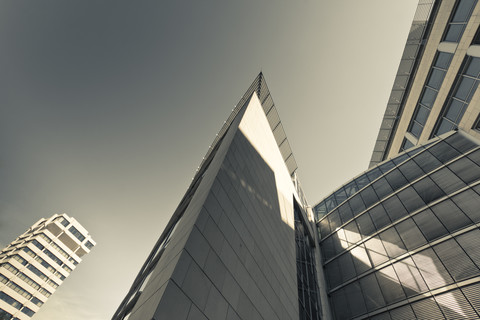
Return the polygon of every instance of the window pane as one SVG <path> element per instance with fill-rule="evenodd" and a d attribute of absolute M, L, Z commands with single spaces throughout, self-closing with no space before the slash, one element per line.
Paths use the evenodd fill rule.
<path fill-rule="evenodd" d="M 345 292 L 347 300 L 351 310 L 351 317 L 355 317 L 365 313 L 367 312 L 366 307 L 364 301 L 363 295 L 358 282 L 353 282 L 345 287 Z"/>
<path fill-rule="evenodd" d="M 453 282 L 453 280 L 450 276 L 445 268 L 433 250 L 434 249 L 429 248 L 413 255 L 412 257 L 414 261 L 421 273 L 429 289 L 435 289 L 449 284 Z"/>
<path fill-rule="evenodd" d="M 393 303 L 404 299 L 405 295 L 399 280 L 392 265 L 382 269 L 378 272 L 376 272 L 376 276 L 378 280 L 380 287 L 382 290 L 385 300 L 387 304 Z"/>
<path fill-rule="evenodd" d="M 353 214 L 348 203 L 349 202 L 345 203 L 341 206 L 338 209 L 342 223 L 346 223 L 348 221 L 352 218 L 353 218 Z"/>
<path fill-rule="evenodd" d="M 411 257 L 407 258 L 393 264 L 394 268 L 403 287 L 405 291 L 407 296 L 412 296 L 417 294 L 429 290 L 425 283 L 421 275 L 413 261 Z"/>
<path fill-rule="evenodd" d="M 457 8 L 453 17 L 452 22 L 464 22 L 468 21 L 471 12 L 474 5 L 476 1 L 474 0 L 461 0 Z"/>
<path fill-rule="evenodd" d="M 402 175 L 398 169 L 395 169 L 393 170 L 385 176 L 385 177 L 394 190 L 396 190 L 403 186 L 407 183 L 407 181 L 403 175 Z"/>
<path fill-rule="evenodd" d="M 439 89 L 443 81 L 445 75 L 445 71 L 437 69 L 433 69 L 430 75 L 429 79 L 427 83 L 428 86 L 437 89 Z"/>
<path fill-rule="evenodd" d="M 373 208 L 369 210 L 369 213 L 375 225 L 377 230 L 379 230 L 387 225 L 391 222 L 382 205 L 383 204 L 379 204 Z"/>
<path fill-rule="evenodd" d="M 443 52 L 439 52 L 438 54 L 434 65 L 440 68 L 444 69 L 448 69 L 448 68 L 452 54 Z"/>
<path fill-rule="evenodd" d="M 366 207 L 368 207 L 377 202 L 378 202 L 378 198 L 373 189 L 370 185 L 360 192 L 360 194 L 364 202 Z"/>
<path fill-rule="evenodd" d="M 395 228 L 390 228 L 384 231 L 379 235 L 383 242 L 386 251 L 390 258 L 393 258 L 398 256 L 406 252 L 406 249 Z"/>
<path fill-rule="evenodd" d="M 437 93 L 437 92 L 429 88 L 425 88 L 421 99 L 420 102 L 423 105 L 430 108 L 432 107 L 436 97 Z"/>
<path fill-rule="evenodd" d="M 448 199 L 444 201 L 431 207 L 431 209 L 447 229 L 451 232 L 453 232 L 465 226 L 472 224 L 472 222 L 465 215 L 451 200 Z"/>
<path fill-rule="evenodd" d="M 407 213 L 406 209 L 396 195 L 393 195 L 393 196 L 384 201 L 383 204 L 385 210 L 392 221 L 395 221 L 400 219 L 404 217 Z"/>
<path fill-rule="evenodd" d="M 454 95 L 456 97 L 459 99 L 466 101 L 472 88 L 475 83 L 475 80 L 463 76 L 458 86 Z"/>
<path fill-rule="evenodd" d="M 427 204 L 445 195 L 445 193 L 428 177 L 426 177 L 421 180 L 415 183 L 413 186 L 419 195 L 423 200 L 426 204 Z"/>
<path fill-rule="evenodd" d="M 449 121 L 445 119 L 442 119 L 440 124 L 437 130 L 436 135 L 438 136 L 448 132 L 452 130 L 456 127 L 454 124 Z"/>
<path fill-rule="evenodd" d="M 440 237 L 448 233 L 448 232 L 442 224 L 431 211 L 428 209 L 415 215 L 413 218 L 417 225 L 424 235 L 427 240 L 430 241 Z"/>
<path fill-rule="evenodd" d="M 449 194 L 465 186 L 466 186 L 464 182 L 454 174 L 447 168 L 442 168 L 431 175 L 430 177 L 445 193 Z"/>
<path fill-rule="evenodd" d="M 385 302 L 377 280 L 374 274 L 370 274 L 360 279 L 360 284 L 362 288 L 364 293 L 366 306 L 369 311 L 374 310 L 385 305 Z"/>
<path fill-rule="evenodd" d="M 368 213 L 368 211 L 357 218 L 356 221 L 359 228 L 360 233 L 364 238 L 371 235 L 375 230 L 374 224 L 373 223 Z"/>
<path fill-rule="evenodd" d="M 472 261 L 457 243 L 454 239 L 451 239 L 434 246 L 433 248 L 446 268 L 450 273 L 451 276 L 457 281 L 459 281 L 478 275 L 479 271 Z"/>
<path fill-rule="evenodd" d="M 437 144 L 431 147 L 429 150 L 433 155 L 443 163 L 444 163 L 460 155 L 460 153 L 449 145 L 443 141 L 442 141 Z"/>
<path fill-rule="evenodd" d="M 467 184 L 475 181 L 480 178 L 480 168 L 472 161 L 465 157 L 458 160 L 449 165 L 448 167 Z"/>
<path fill-rule="evenodd" d="M 409 132 L 411 132 L 415 137 L 419 138 L 421 133 L 423 129 L 423 126 L 422 126 L 418 123 L 414 121 L 412 121 L 411 127 Z"/>
<path fill-rule="evenodd" d="M 429 114 L 429 110 L 426 108 L 420 105 L 417 108 L 417 113 L 415 117 L 415 120 L 421 124 L 423 125 L 425 124 Z"/>
<path fill-rule="evenodd" d="M 470 61 L 469 65 L 465 73 L 466 74 L 474 77 L 478 77 L 480 70 L 480 59 L 478 58 L 472 58 Z"/>
<path fill-rule="evenodd" d="M 372 238 L 365 242 L 365 246 L 369 255 L 370 259 L 372 262 L 374 266 L 380 265 L 382 263 L 388 260 L 388 256 L 381 241 L 378 236 L 376 236 Z"/>
<path fill-rule="evenodd" d="M 421 207 L 425 205 L 424 201 L 422 199 L 412 187 L 407 187 L 409 188 L 405 189 L 398 193 L 398 196 L 404 205 L 407 210 L 407 211 L 412 212 Z"/>
<path fill-rule="evenodd" d="M 462 111 L 464 104 L 464 103 L 454 99 L 450 99 L 450 104 L 447 110 L 445 117 L 455 123 L 460 123 L 457 120 Z"/>
<path fill-rule="evenodd" d="M 458 42 L 460 36 L 463 30 L 464 25 L 462 24 L 460 25 L 450 25 L 446 34 L 445 37 L 444 41 L 451 42 Z"/>
<path fill-rule="evenodd" d="M 480 222 L 480 196 L 472 190 L 470 189 L 452 197 L 452 199 L 456 204 L 456 205 L 462 209 L 462 210 L 470 219 L 476 223 Z"/>
<path fill-rule="evenodd" d="M 411 250 L 420 246 L 426 243 L 426 240 L 421 232 L 416 225 L 412 219 L 408 219 L 404 221 L 395 226 L 397 230 L 407 249 Z"/>

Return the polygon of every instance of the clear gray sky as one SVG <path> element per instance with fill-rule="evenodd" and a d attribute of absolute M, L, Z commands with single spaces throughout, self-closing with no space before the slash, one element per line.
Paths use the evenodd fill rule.
<path fill-rule="evenodd" d="M 367 168 L 416 6 L 416 0 L 222 1 L 92 1 L 29 1 L 3 0 L 0 6 L 0 247 L 6 245 L 40 218 L 64 212 L 76 218 L 92 235 L 98 244 L 36 315 L 35 320 L 85 320 L 110 319 L 187 188 L 210 144 L 233 108 L 260 70 L 264 73 L 300 169 L 298 173 L 309 201 L 314 204 L 343 183 Z"/>

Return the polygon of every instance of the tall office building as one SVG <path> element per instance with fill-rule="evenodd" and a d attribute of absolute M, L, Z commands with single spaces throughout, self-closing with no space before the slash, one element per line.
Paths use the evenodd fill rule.
<path fill-rule="evenodd" d="M 480 223 L 480 93 L 477 89 L 480 77 L 480 7 L 475 0 L 420 0 L 373 152 L 369 170 L 345 184 L 311 209 L 303 196 L 295 173 L 296 164 L 270 95 L 261 74 L 253 83 L 219 133 L 183 199 L 141 270 L 113 319 L 458 319 L 480 319 Z"/>
<path fill-rule="evenodd" d="M 9 245 L 0 253 L 0 320 L 7 320 L 13 319 L 24 320 L 30 319 L 70 274 L 82 260 L 82 257 L 90 251 L 96 243 L 82 226 L 74 219 L 65 214 L 56 214 L 48 219 L 41 219 Z"/>

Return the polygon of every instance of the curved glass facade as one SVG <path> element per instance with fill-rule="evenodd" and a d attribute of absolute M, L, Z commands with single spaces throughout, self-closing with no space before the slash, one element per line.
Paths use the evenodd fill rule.
<path fill-rule="evenodd" d="M 480 146 L 463 132 L 453 132 L 447 136 L 411 150 L 383 163 L 354 179 L 315 206 L 320 243 L 332 310 L 336 319 L 366 318 L 379 319 L 403 319 L 480 318 L 480 303 L 478 299 L 480 292 L 480 231 L 477 225 L 480 221 Z"/>

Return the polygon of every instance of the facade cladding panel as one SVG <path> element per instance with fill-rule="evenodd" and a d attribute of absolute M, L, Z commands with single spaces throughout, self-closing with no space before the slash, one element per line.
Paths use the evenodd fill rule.
<path fill-rule="evenodd" d="M 227 128 L 207 156 L 183 200 L 135 281 L 132 288 L 112 319 L 267 319 L 320 319 L 321 312 L 315 266 L 315 234 L 308 216 L 285 161 L 285 152 L 292 152 L 279 147 L 271 125 L 278 127 L 279 119 L 268 118 L 257 94 L 265 96 L 264 101 L 272 103 L 261 87 L 266 85 L 253 82 L 258 88 L 235 114 Z"/>
<path fill-rule="evenodd" d="M 480 232 L 477 225 L 480 221 L 480 145 L 464 132 L 452 132 L 426 145 L 415 148 L 373 168 L 347 184 L 315 207 L 318 228 L 321 236 L 320 245 L 323 255 L 332 309 L 336 319 L 368 318 L 377 319 L 438 319 L 447 318 L 470 319 L 479 318 L 478 297 L 471 293 L 480 286 L 480 247 L 478 243 Z M 342 200 L 328 204 L 333 198 Z M 352 185 L 356 185 L 354 193 L 350 189 Z M 345 200 L 344 193 L 352 194 Z"/>

